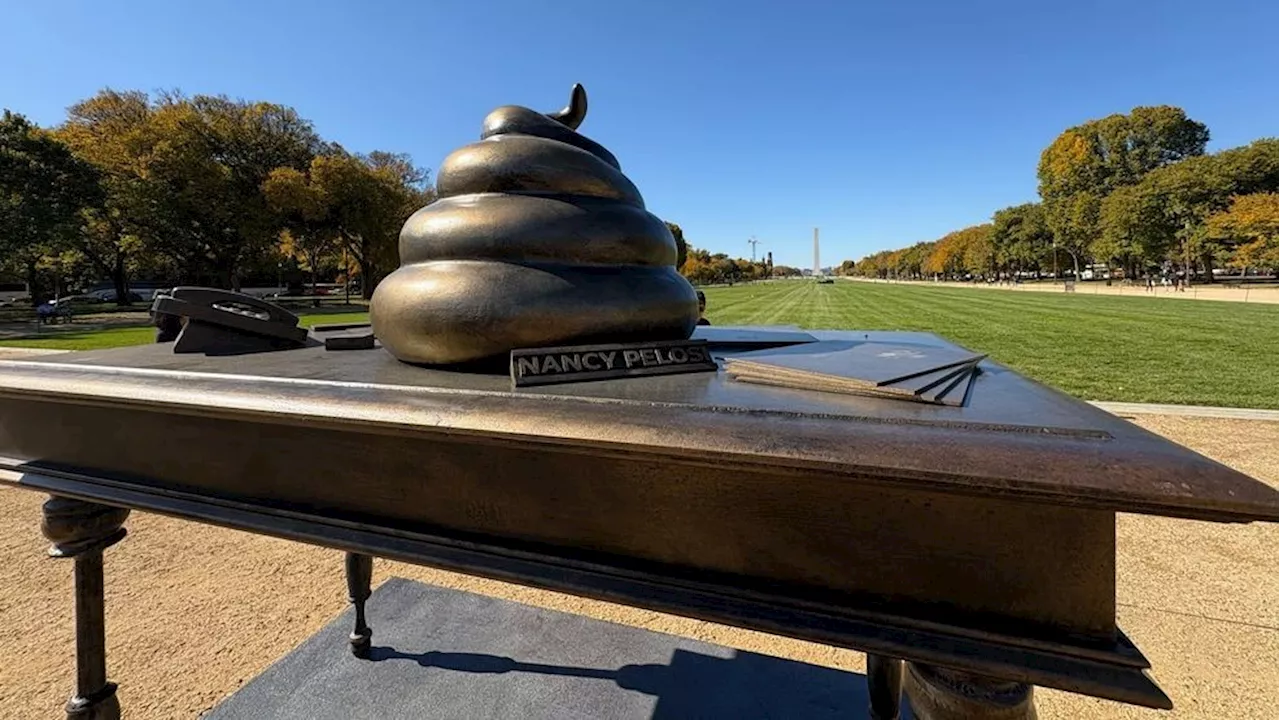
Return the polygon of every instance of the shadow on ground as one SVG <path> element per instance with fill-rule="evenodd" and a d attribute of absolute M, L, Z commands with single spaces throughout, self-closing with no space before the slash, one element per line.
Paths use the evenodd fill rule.
<path fill-rule="evenodd" d="M 521 662 L 508 657 L 484 654 L 429 651 L 421 653 L 406 653 L 387 647 L 373 647 L 370 661 L 410 661 L 425 669 L 441 669 L 457 672 L 494 675 L 518 673 L 612 681 L 618 688 L 651 696 L 656 700 L 648 717 L 658 720 L 699 718 L 840 718 L 846 720 L 865 717 L 868 700 L 866 676 L 738 650 L 727 658 L 676 649 L 669 664 L 624 665 L 617 670 Z"/>

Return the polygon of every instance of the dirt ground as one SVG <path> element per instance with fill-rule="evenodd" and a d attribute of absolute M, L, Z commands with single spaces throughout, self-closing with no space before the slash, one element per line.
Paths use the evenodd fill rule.
<path fill-rule="evenodd" d="M 197 718 L 345 609 L 345 586 L 339 552 L 135 512 L 127 523 L 129 538 L 107 551 L 108 674 L 117 683 L 126 719 Z M 1275 718 L 1277 714 L 1277 525 L 1267 524 L 1231 526 L 1123 515 L 1118 520 L 1118 623 L 1154 663 L 1153 677 L 1173 698 L 1177 710 L 1162 714 L 1054 691 L 1037 690 L 1041 718 Z M 0 636 L 5 640 L 0 662 L 0 717 L 20 720 L 59 718 L 75 678 L 71 563 L 47 559 L 38 526 L 42 495 L 0 488 Z M 864 660 L 859 653 L 381 560 L 375 563 L 375 585 L 394 575 L 810 663 L 861 672 Z M 1272 484 L 1277 484 L 1277 423 L 1269 422 L 1140 415 L 1134 422 Z"/>

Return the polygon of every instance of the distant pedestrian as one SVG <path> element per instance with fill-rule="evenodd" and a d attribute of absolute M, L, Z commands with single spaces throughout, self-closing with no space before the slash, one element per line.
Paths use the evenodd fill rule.
<path fill-rule="evenodd" d="M 52 303 L 46 302 L 39 305 L 36 311 L 39 324 L 50 324 L 56 317 L 56 306 Z"/>
<path fill-rule="evenodd" d="M 704 292 L 700 290 L 696 292 L 697 296 L 700 316 L 697 325 L 701 326 L 704 325 L 712 325 L 705 317 L 706 299 Z"/>

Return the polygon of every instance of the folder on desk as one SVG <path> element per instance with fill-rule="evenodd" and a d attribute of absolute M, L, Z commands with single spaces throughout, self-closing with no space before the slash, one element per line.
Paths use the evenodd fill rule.
<path fill-rule="evenodd" d="M 745 353 L 724 359 L 726 373 L 734 380 L 791 388 L 902 399 L 939 404 L 962 404 L 980 361 L 987 356 L 957 348 L 870 342 L 823 341 L 788 347 Z"/>

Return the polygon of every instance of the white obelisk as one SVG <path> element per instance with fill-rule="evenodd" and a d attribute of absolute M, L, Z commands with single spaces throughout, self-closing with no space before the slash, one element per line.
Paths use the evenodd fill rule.
<path fill-rule="evenodd" d="M 819 229 L 814 227 L 813 240 L 813 274 L 816 278 L 821 275 L 820 257 L 819 248 Z"/>

